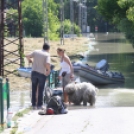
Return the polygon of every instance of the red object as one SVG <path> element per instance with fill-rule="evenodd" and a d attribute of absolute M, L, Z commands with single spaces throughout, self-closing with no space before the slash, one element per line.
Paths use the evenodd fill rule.
<path fill-rule="evenodd" d="M 47 113 L 49 115 L 53 115 L 54 114 L 54 110 L 51 108 L 47 108 L 46 114 Z"/>
<path fill-rule="evenodd" d="M 95 31 L 98 31 L 98 26 L 95 26 Z"/>

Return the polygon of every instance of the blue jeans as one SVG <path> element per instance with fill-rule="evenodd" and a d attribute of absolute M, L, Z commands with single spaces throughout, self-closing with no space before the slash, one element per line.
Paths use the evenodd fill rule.
<path fill-rule="evenodd" d="M 32 106 L 36 106 L 36 97 L 37 87 L 38 89 L 38 99 L 37 106 L 39 107 L 43 105 L 43 95 L 44 89 L 46 78 L 47 77 L 43 74 L 39 73 L 35 71 L 32 71 L 31 77 L 32 85 Z"/>

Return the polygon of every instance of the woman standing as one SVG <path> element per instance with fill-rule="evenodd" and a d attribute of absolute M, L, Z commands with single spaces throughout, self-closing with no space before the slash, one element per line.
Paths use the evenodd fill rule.
<path fill-rule="evenodd" d="M 61 69 L 59 75 L 59 79 L 62 80 L 63 88 L 64 91 L 64 88 L 67 84 L 71 82 L 71 78 L 73 78 L 74 77 L 73 72 L 73 68 L 69 57 L 65 54 L 65 50 L 61 48 L 57 48 L 57 53 L 60 58 L 60 63 Z M 64 102 L 67 103 L 68 101 L 68 96 L 65 92 L 64 94 Z"/>

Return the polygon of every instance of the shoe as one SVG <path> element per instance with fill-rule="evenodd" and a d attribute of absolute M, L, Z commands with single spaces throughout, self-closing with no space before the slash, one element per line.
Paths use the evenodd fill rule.
<path fill-rule="evenodd" d="M 65 107 L 69 106 L 69 102 L 64 102 Z"/>
<path fill-rule="evenodd" d="M 33 111 L 34 110 L 37 110 L 37 107 L 36 106 L 32 106 Z"/>
<path fill-rule="evenodd" d="M 61 111 L 61 114 L 67 114 L 68 113 L 68 109 L 66 107 L 64 110 L 64 107 Z"/>
<path fill-rule="evenodd" d="M 40 110 L 45 110 L 45 107 L 43 106 L 37 106 L 37 109 Z"/>
<path fill-rule="evenodd" d="M 41 110 L 37 113 L 40 115 L 46 115 L 46 110 Z"/>

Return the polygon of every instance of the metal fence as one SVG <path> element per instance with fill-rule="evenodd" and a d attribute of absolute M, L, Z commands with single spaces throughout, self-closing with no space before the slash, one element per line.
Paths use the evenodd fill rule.
<path fill-rule="evenodd" d="M 6 79 L 0 78 L 0 128 L 3 128 L 4 126 L 4 110 L 7 108 L 7 111 L 10 107 L 10 94 L 9 81 L 7 77 Z M 58 77 L 59 71 L 52 71 L 49 76 L 48 79 L 48 86 L 53 89 L 54 88 L 58 86 L 59 82 Z M 7 107 L 5 107 L 4 109 L 5 104 L 6 102 Z"/>
<path fill-rule="evenodd" d="M 57 87 L 58 83 L 59 85 L 59 81 L 58 77 L 59 71 L 52 71 L 49 76 L 48 79 L 48 86 L 51 88 L 53 88 Z"/>

